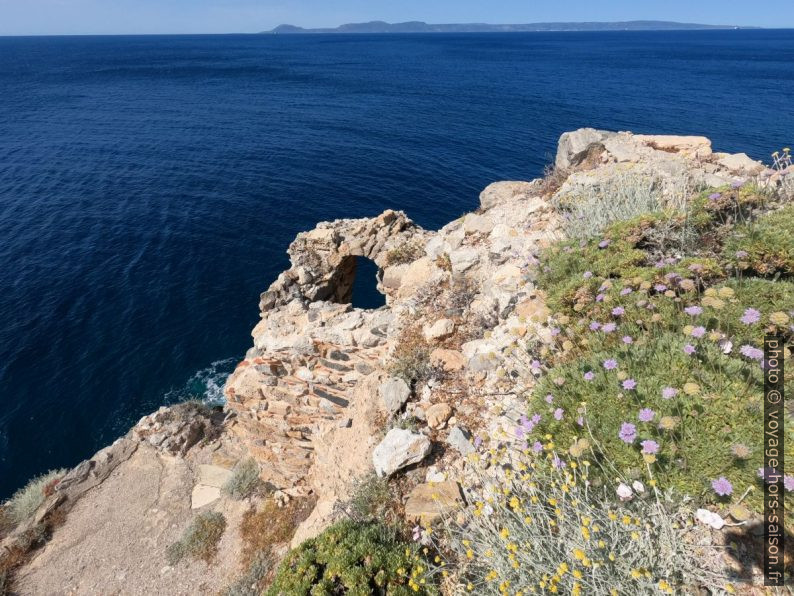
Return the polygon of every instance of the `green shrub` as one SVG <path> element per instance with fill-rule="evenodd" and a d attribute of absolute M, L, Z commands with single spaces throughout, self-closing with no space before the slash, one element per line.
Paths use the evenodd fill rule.
<path fill-rule="evenodd" d="M 343 521 L 331 527 L 315 538 L 308 540 L 289 553 L 279 566 L 274 582 L 265 594 L 269 596 L 290 596 L 335 594 L 368 595 L 438 594 L 434 583 L 427 576 L 427 567 L 416 548 L 400 541 L 394 530 L 376 523 L 358 524 L 352 521 Z"/>
<path fill-rule="evenodd" d="M 621 504 L 615 493 L 615 484 L 596 489 L 590 482 L 590 463 L 586 458 L 570 459 L 564 468 L 551 447 L 536 453 L 532 450 L 521 451 L 512 445 L 493 450 L 479 461 L 480 481 L 475 493 L 480 499 L 467 509 L 463 520 L 447 520 L 446 533 L 458 564 L 455 593 L 470 593 L 487 595 L 545 593 L 574 594 L 623 594 L 696 593 L 699 587 L 714 589 L 726 587 L 723 579 L 705 567 L 704 561 L 720 556 L 715 548 L 701 547 L 696 557 L 697 534 L 700 529 L 693 526 L 691 513 L 653 489 L 640 487 L 632 501 Z"/>
<path fill-rule="evenodd" d="M 30 480 L 26 486 L 15 492 L 5 505 L 5 514 L 14 524 L 18 524 L 30 518 L 36 511 L 48 496 L 47 492 L 51 490 L 57 482 L 66 472 L 66 470 L 54 470 Z"/>
<path fill-rule="evenodd" d="M 260 483 L 260 471 L 258 463 L 252 458 L 248 458 L 238 462 L 234 469 L 231 476 L 223 487 L 223 491 L 234 499 L 241 500 L 251 495 Z"/>
<path fill-rule="evenodd" d="M 752 222 L 738 228 L 725 243 L 725 258 L 739 270 L 764 276 L 779 274 L 790 276 L 794 273 L 794 205 L 789 205 L 778 210 L 770 212 Z"/>
<path fill-rule="evenodd" d="M 187 556 L 209 562 L 217 552 L 217 546 L 226 528 L 226 519 L 220 512 L 207 512 L 198 515 L 194 518 L 183 534 L 180 540 L 168 547 L 166 555 L 169 565 L 175 565 Z"/>

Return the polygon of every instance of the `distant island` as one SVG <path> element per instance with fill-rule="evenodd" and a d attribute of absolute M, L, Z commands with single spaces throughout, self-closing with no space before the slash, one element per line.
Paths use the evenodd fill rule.
<path fill-rule="evenodd" d="M 391 23 L 380 21 L 346 24 L 333 28 L 304 28 L 288 24 L 284 24 L 263 33 L 274 34 L 360 33 L 368 34 L 381 33 L 460 33 L 493 32 L 590 31 L 650 31 L 697 30 L 754 29 L 758 27 L 743 27 L 727 25 L 713 25 L 664 21 L 649 21 L 598 22 L 560 22 L 517 24 L 488 24 L 480 23 L 458 24 L 430 24 L 418 21 Z"/>

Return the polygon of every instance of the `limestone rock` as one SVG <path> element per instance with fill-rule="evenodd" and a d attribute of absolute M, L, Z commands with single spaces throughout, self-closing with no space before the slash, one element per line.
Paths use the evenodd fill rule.
<path fill-rule="evenodd" d="M 636 140 L 654 149 L 666 152 L 676 153 L 680 153 L 688 157 L 705 158 L 712 155 L 711 142 L 708 138 L 701 136 L 650 135 L 633 135 Z"/>
<path fill-rule="evenodd" d="M 220 498 L 220 488 L 197 483 L 192 492 L 191 499 L 191 509 L 198 509 L 214 502 Z"/>
<path fill-rule="evenodd" d="M 443 428 L 447 421 L 452 415 L 452 409 L 448 403 L 438 403 L 428 407 L 425 413 L 428 425 L 429 426 L 434 429 Z"/>
<path fill-rule="evenodd" d="M 471 434 L 460 426 L 452 428 L 447 438 L 447 443 L 461 454 L 465 456 L 475 451 L 474 445 L 471 441 Z"/>
<path fill-rule="evenodd" d="M 425 339 L 432 342 L 444 339 L 450 336 L 454 331 L 455 326 L 453 321 L 450 319 L 440 319 L 431 325 L 428 325 L 423 328 L 423 332 Z"/>
<path fill-rule="evenodd" d="M 392 377 L 383 382 L 378 389 L 380 397 L 389 413 L 397 413 L 409 399 L 411 392 L 409 387 L 403 379 Z"/>
<path fill-rule="evenodd" d="M 450 253 L 450 261 L 453 273 L 461 273 L 469 269 L 479 261 L 480 257 L 479 251 L 473 248 L 461 248 Z"/>
<path fill-rule="evenodd" d="M 480 205 L 482 209 L 489 209 L 495 205 L 514 201 L 516 198 L 527 197 L 537 193 L 538 187 L 537 182 L 513 181 L 500 181 L 489 185 L 480 193 Z"/>
<path fill-rule="evenodd" d="M 431 364 L 435 366 L 440 366 L 445 372 L 454 372 L 463 369 L 465 362 L 464 356 L 460 351 L 442 348 L 436 348 L 431 352 L 430 357 Z"/>
<path fill-rule="evenodd" d="M 385 437 L 373 451 L 372 455 L 374 468 L 379 477 L 388 476 L 405 467 L 422 461 L 430 452 L 432 447 L 430 440 L 423 435 L 408 430 L 395 428 L 389 431 Z"/>
<path fill-rule="evenodd" d="M 565 170 L 577 165 L 584 159 L 592 146 L 598 144 L 602 144 L 609 138 L 617 133 L 587 128 L 583 128 L 575 131 L 563 133 L 558 142 L 558 149 L 555 162 L 555 165 L 558 169 Z"/>
<path fill-rule="evenodd" d="M 228 469 L 215 465 L 205 464 L 201 464 L 199 467 L 199 476 L 198 483 L 209 486 L 218 488 L 222 488 L 232 475 L 232 471 Z"/>
<path fill-rule="evenodd" d="M 745 153 L 739 153 L 737 154 L 728 155 L 717 160 L 717 163 L 732 171 L 741 173 L 756 174 L 765 169 L 764 165 L 752 159 Z"/>
<path fill-rule="evenodd" d="M 426 527 L 439 517 L 448 515 L 462 506 L 464 502 L 459 484 L 454 481 L 445 481 L 438 483 L 429 483 L 418 485 L 409 495 L 405 505 L 405 516 L 407 520 L 420 523 Z"/>

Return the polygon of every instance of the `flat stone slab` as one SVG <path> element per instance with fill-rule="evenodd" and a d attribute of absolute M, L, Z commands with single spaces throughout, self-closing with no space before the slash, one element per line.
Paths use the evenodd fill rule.
<path fill-rule="evenodd" d="M 199 475 L 198 484 L 214 487 L 219 489 L 223 487 L 232 475 L 232 471 L 220 466 L 207 464 L 199 465 Z"/>
<path fill-rule="evenodd" d="M 405 504 L 405 518 L 411 521 L 418 521 L 423 525 L 427 526 L 440 517 L 451 513 L 461 507 L 464 502 L 460 487 L 457 482 L 449 480 L 444 482 L 420 484 L 410 494 Z"/>
<path fill-rule="evenodd" d="M 191 509 L 197 509 L 209 504 L 219 499 L 220 497 L 220 488 L 201 484 L 197 484 L 193 489 L 191 497 Z"/>

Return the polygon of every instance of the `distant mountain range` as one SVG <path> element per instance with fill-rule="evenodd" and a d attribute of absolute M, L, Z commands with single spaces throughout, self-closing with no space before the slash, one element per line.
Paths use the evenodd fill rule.
<path fill-rule="evenodd" d="M 355 33 L 458 33 L 481 32 L 527 32 L 550 31 L 641 31 L 666 30 L 750 29 L 755 27 L 743 27 L 723 25 L 713 25 L 659 21 L 590 22 L 564 22 L 497 25 L 477 23 L 465 24 L 432 24 L 416 21 L 400 23 L 389 23 L 381 21 L 371 21 L 373 22 L 346 24 L 333 28 L 319 28 L 309 29 L 285 24 L 263 33 L 276 34 Z"/>

